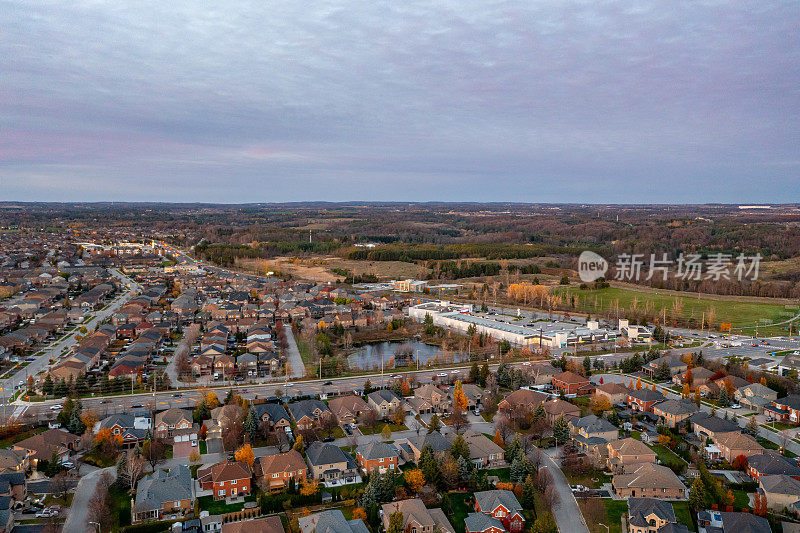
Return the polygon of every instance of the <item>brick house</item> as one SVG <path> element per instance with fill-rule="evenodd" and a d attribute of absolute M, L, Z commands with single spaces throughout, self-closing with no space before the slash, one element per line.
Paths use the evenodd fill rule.
<path fill-rule="evenodd" d="M 193 509 L 195 496 L 194 485 L 189 468 L 185 465 L 177 465 L 168 471 L 160 470 L 139 480 L 134 504 L 132 510 L 132 523 L 150 520 L 158 521 L 163 519 L 165 513 L 186 512 Z"/>
<path fill-rule="evenodd" d="M 644 388 L 639 390 L 629 391 L 627 398 L 627 403 L 630 408 L 636 411 L 647 412 L 653 412 L 653 406 L 658 402 L 664 400 L 663 394 L 658 391 L 651 390 L 651 389 Z"/>
<path fill-rule="evenodd" d="M 699 411 L 699 407 L 693 402 L 685 399 L 680 400 L 676 399 L 669 399 L 652 405 L 652 413 L 659 417 L 661 423 L 671 428 L 674 428 L 693 414 Z"/>
<path fill-rule="evenodd" d="M 629 391 L 628 387 L 621 383 L 605 383 L 596 387 L 595 394 L 597 395 L 606 397 L 612 405 L 624 402 L 627 400 L 627 395 Z"/>
<path fill-rule="evenodd" d="M 594 388 L 589 379 L 569 371 L 565 371 L 552 377 L 552 381 L 553 387 L 557 390 L 566 394 L 590 394 Z"/>
<path fill-rule="evenodd" d="M 193 417 L 191 411 L 177 408 L 173 408 L 160 412 L 155 415 L 155 422 L 154 427 L 156 437 L 165 439 L 173 436 L 174 430 L 182 430 L 191 429 L 193 425 Z"/>
<path fill-rule="evenodd" d="M 279 490 L 287 487 L 291 479 L 294 479 L 296 484 L 307 477 L 308 469 L 304 459 L 300 453 L 295 450 L 291 450 L 287 452 L 263 456 L 256 459 L 254 466 L 255 476 L 260 482 L 262 487 L 267 487 L 271 490 Z"/>
<path fill-rule="evenodd" d="M 212 490 L 214 499 L 222 499 L 235 496 L 242 494 L 249 494 L 251 487 L 251 473 L 249 468 L 245 463 L 233 461 L 224 461 L 199 470 L 196 476 L 202 490 Z"/>
<path fill-rule="evenodd" d="M 488 515 L 501 522 L 505 530 L 515 533 L 524 530 L 525 519 L 522 515 L 522 507 L 513 492 L 506 490 L 490 490 L 475 492 L 475 503 L 474 508 L 476 513 L 482 513 Z"/>
<path fill-rule="evenodd" d="M 355 451 L 356 461 L 359 467 L 366 473 L 371 473 L 376 470 L 382 474 L 390 470 L 395 471 L 398 467 L 399 453 L 394 445 L 378 441 L 372 441 L 367 444 L 358 446 Z"/>
<path fill-rule="evenodd" d="M 611 471 L 616 472 L 628 469 L 633 465 L 637 465 L 643 463 L 655 463 L 657 455 L 654 451 L 641 441 L 629 437 L 609 442 L 607 446 L 607 466 Z"/>
<path fill-rule="evenodd" d="M 751 437 L 738 431 L 732 431 L 715 435 L 714 440 L 715 445 L 719 448 L 722 455 L 728 462 L 732 462 L 736 457 L 742 455 L 746 457 L 762 453 L 764 449 L 760 444 Z"/>
<path fill-rule="evenodd" d="M 748 475 L 755 480 L 758 481 L 761 476 L 782 474 L 800 480 L 800 466 L 795 460 L 781 455 L 776 451 L 764 450 L 763 453 L 753 455 L 748 458 Z"/>
<path fill-rule="evenodd" d="M 790 395 L 783 398 L 772 401 L 771 405 L 765 406 L 764 413 L 767 417 L 771 417 L 778 421 L 787 421 L 796 423 L 800 423 L 800 395 Z"/>

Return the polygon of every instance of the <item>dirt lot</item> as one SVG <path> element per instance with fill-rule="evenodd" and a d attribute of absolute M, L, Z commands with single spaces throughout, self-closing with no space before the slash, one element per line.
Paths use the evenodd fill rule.
<path fill-rule="evenodd" d="M 261 274 L 271 271 L 278 271 L 291 275 L 295 278 L 324 283 L 342 280 L 342 276 L 332 272 L 332 268 L 345 269 L 358 275 L 367 274 L 374 274 L 381 280 L 416 278 L 423 275 L 427 275 L 428 269 L 410 263 L 395 261 L 363 261 L 347 260 L 334 256 L 321 256 L 310 258 L 300 259 L 288 257 L 280 257 L 270 260 L 239 260 L 236 265 L 245 270 Z"/>

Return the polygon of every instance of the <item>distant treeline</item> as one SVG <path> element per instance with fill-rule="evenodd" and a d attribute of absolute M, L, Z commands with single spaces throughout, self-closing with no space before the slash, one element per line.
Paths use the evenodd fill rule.
<path fill-rule="evenodd" d="M 475 243 L 474 244 L 434 245 L 411 245 L 393 244 L 369 249 L 361 248 L 347 250 L 346 258 L 354 260 L 389 261 L 400 261 L 409 262 L 433 260 L 452 260 L 464 258 L 484 258 L 489 260 L 512 259 L 524 259 L 559 254 L 577 255 L 581 250 L 564 246 L 550 245 L 537 245 L 491 244 Z"/>
<path fill-rule="evenodd" d="M 195 247 L 195 253 L 197 257 L 224 266 L 232 266 L 236 258 L 270 258 L 280 255 L 306 253 L 329 253 L 340 247 L 337 243 L 329 241 L 325 242 L 310 242 L 295 241 L 293 242 L 282 242 L 260 243 L 256 246 L 247 245 L 217 244 L 202 243 Z"/>

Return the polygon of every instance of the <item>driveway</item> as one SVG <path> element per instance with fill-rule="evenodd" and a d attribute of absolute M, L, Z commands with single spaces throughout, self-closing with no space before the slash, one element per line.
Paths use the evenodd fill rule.
<path fill-rule="evenodd" d="M 98 469 L 82 477 L 75 491 L 74 499 L 70 508 L 68 516 L 63 528 L 63 533 L 86 533 L 93 530 L 88 523 L 88 505 L 90 500 L 94 494 L 98 482 L 103 472 L 109 472 L 114 479 L 116 476 L 116 466 L 103 469 Z"/>
<path fill-rule="evenodd" d="M 211 438 L 207 440 L 207 454 L 221 454 L 224 452 L 223 443 L 221 438 Z"/>
<path fill-rule="evenodd" d="M 550 456 L 546 453 L 541 453 L 541 460 L 542 468 L 547 469 L 551 473 L 554 486 L 559 494 L 559 501 L 557 505 L 554 505 L 552 511 L 560 533 L 589 533 L 589 530 L 583 517 L 574 495 L 571 490 L 568 481 L 560 468 Z"/>

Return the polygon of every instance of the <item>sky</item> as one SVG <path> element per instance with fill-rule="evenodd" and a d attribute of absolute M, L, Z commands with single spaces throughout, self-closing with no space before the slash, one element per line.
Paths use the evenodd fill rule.
<path fill-rule="evenodd" d="M 67 201 L 274 202 L 307 200 L 585 202 L 607 203 L 800 202 L 800 8 L 796 2 L 554 1 L 297 1 L 211 2 L 175 0 L 150 2 L 0 1 L 0 201 Z"/>

